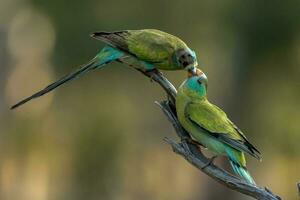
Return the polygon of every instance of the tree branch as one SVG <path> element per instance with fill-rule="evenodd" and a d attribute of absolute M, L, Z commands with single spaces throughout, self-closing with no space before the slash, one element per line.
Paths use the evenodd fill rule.
<path fill-rule="evenodd" d="M 190 142 L 191 138 L 190 136 L 183 128 L 180 124 L 177 118 L 175 106 L 175 98 L 177 92 L 175 88 L 161 73 L 157 73 L 157 71 L 143 72 L 139 70 L 141 72 L 145 75 L 149 77 L 160 85 L 166 92 L 170 100 L 155 103 L 161 108 L 164 113 L 173 126 L 178 136 L 182 141 L 178 143 L 171 139 L 166 138 L 164 139 L 167 143 L 171 145 L 174 152 L 182 156 L 191 164 L 209 176 L 223 185 L 231 189 L 239 192 L 253 197 L 259 200 L 280 200 L 280 197 L 272 193 L 269 189 L 260 187 L 246 183 L 245 181 L 237 177 L 230 174 L 212 163 L 210 163 L 210 159 L 204 156 L 198 146 Z"/>
<path fill-rule="evenodd" d="M 167 94 L 168 97 L 172 104 L 173 105 L 175 105 L 175 100 L 177 92 L 176 88 L 175 88 L 169 80 L 163 76 L 161 72 L 155 69 L 156 70 L 147 71 L 149 72 L 144 72 L 144 71 L 137 68 L 135 68 L 135 69 L 151 79 L 152 82 L 152 80 L 158 83 L 164 90 Z"/>

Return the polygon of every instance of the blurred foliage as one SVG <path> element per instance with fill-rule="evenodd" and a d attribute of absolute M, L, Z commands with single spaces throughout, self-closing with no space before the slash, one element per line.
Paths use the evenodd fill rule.
<path fill-rule="evenodd" d="M 115 63 L 102 70 L 87 75 L 46 96 L 34 101 L 15 111 L 8 110 L 11 104 L 41 88 L 48 83 L 67 73 L 94 56 L 104 44 L 89 37 L 89 33 L 98 30 L 111 30 L 154 28 L 163 30 L 178 36 L 196 51 L 202 68 L 209 77 L 209 99 L 224 109 L 235 123 L 245 132 L 248 137 L 263 153 L 263 163 L 248 158 L 248 167 L 258 184 L 267 186 L 285 199 L 297 199 L 296 182 L 300 181 L 300 123 L 300 78 L 300 0 L 277 1 L 240 1 L 234 0 L 224 1 L 194 0 L 180 1 L 142 0 L 122 1 L 118 0 L 104 1 L 89 0 L 84 1 L 1 0 L 0 5 L 0 167 L 0 199 L 8 200 L 21 199 L 39 200 L 48 199 L 173 199 L 221 199 L 225 196 L 229 199 L 251 199 L 225 188 L 199 172 L 173 153 L 161 139 L 166 136 L 175 137 L 171 126 L 153 102 L 165 98 L 165 94 L 158 86 L 128 67 Z M 177 87 L 185 77 L 185 72 L 163 72 Z M 219 158 L 218 164 L 228 169 L 228 162 L 223 158 Z"/>

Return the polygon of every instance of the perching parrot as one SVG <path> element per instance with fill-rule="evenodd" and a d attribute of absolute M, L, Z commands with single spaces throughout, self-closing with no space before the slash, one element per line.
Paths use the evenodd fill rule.
<path fill-rule="evenodd" d="M 101 68 L 113 61 L 121 62 L 145 72 L 158 69 L 167 70 L 186 70 L 190 73 L 194 73 L 196 69 L 197 63 L 196 55 L 182 40 L 177 37 L 162 31 L 153 29 L 146 29 L 142 30 L 128 30 L 112 32 L 96 32 L 91 35 L 94 38 L 106 43 L 106 46 L 91 60 L 86 64 L 75 71 L 63 77 L 57 81 L 49 85 L 42 90 L 24 99 L 10 108 L 13 109 L 33 99 L 41 96 L 49 92 L 63 84 L 75 78 L 92 70 Z"/>
<path fill-rule="evenodd" d="M 255 184 L 254 180 L 250 175 L 246 168 L 246 162 L 244 152 L 260 160 L 260 153 L 246 138 L 239 128 L 230 121 L 224 111 L 209 102 L 207 98 L 207 80 L 206 76 L 203 72 L 197 76 L 192 76 L 183 82 L 179 88 L 176 99 L 176 105 L 177 115 L 180 123 L 197 143 L 202 145 L 217 155 L 223 155 L 227 156 L 234 172 L 248 182 L 248 183 Z"/>

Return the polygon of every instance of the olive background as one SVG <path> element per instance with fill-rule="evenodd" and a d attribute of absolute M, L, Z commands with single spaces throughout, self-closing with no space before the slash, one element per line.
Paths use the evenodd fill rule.
<path fill-rule="evenodd" d="M 266 186 L 284 199 L 298 199 L 296 183 L 300 181 L 300 78 L 300 0 L 278 1 L 198 0 L 151 0 L 111 1 L 93 0 L 80 1 L 52 0 L 0 0 L 0 196 L 2 200 L 80 200 L 84 199 L 131 200 L 146 200 L 247 199 L 251 198 L 226 188 L 199 171 L 173 152 L 163 140 L 164 136 L 176 139 L 174 129 L 153 101 L 166 99 L 161 88 L 135 70 L 118 63 L 113 63 L 105 68 L 86 75 L 60 88 L 13 111 L 8 109 L 12 104 L 73 70 L 90 59 L 103 47 L 103 43 L 89 37 L 90 33 L 98 30 L 107 31 L 152 28 L 163 30 L 182 38 L 197 54 L 199 65 L 209 78 L 208 99 L 223 109 L 262 153 L 263 162 L 247 157 L 249 171 L 259 185 Z M 168 72 L 164 73 L 177 88 L 186 77 L 185 71 Z M 219 157 L 216 163 L 230 171 L 226 158 Z"/>

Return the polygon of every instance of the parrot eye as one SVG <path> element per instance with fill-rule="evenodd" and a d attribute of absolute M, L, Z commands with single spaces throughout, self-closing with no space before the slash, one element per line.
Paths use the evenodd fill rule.
<path fill-rule="evenodd" d="M 202 84 L 201 80 L 199 79 L 196 81 L 200 84 Z"/>

